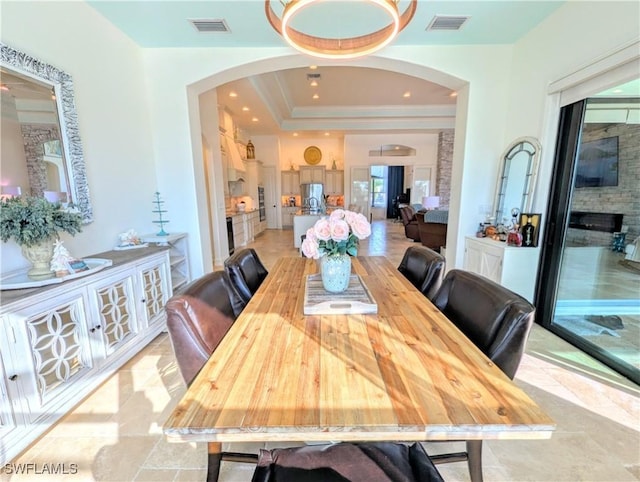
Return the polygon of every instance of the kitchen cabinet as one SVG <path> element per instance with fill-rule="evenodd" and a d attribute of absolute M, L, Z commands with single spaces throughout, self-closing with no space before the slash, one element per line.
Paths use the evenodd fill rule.
<path fill-rule="evenodd" d="M 245 223 L 244 214 L 237 214 L 232 217 L 232 225 L 234 244 L 235 248 L 246 246 Z"/>
<path fill-rule="evenodd" d="M 283 171 L 281 175 L 282 179 L 282 196 L 291 196 L 300 195 L 300 172 L 291 170 L 289 171 Z"/>
<path fill-rule="evenodd" d="M 464 269 L 482 275 L 519 294 L 531 302 L 533 301 L 539 256 L 539 247 L 529 248 L 509 246 L 504 242 L 497 241 L 487 238 L 466 237 L 465 242 Z"/>
<path fill-rule="evenodd" d="M 311 183 L 325 183 L 325 166 L 300 166 L 300 184 Z"/>
<path fill-rule="evenodd" d="M 91 256 L 112 259 L 113 266 L 87 276 L 34 289 L 2 291 L 0 309 L 0 432 L 3 442 L 0 446 L 0 464 L 8 463 L 60 418 L 165 329 L 164 305 L 172 293 L 169 278 L 169 249 L 151 247 L 127 251 L 112 251 Z"/>
<path fill-rule="evenodd" d="M 344 170 L 325 170 L 325 178 L 324 193 L 327 195 L 344 195 Z"/>
<path fill-rule="evenodd" d="M 259 211 L 255 210 L 247 214 L 248 219 L 247 223 L 250 227 L 252 235 L 249 242 L 253 242 L 255 238 L 262 232 L 261 228 L 261 224 L 259 218 Z"/>
<path fill-rule="evenodd" d="M 293 228 L 293 222 L 295 214 L 299 209 L 298 207 L 290 207 L 286 206 L 282 208 L 282 228 Z"/>
<path fill-rule="evenodd" d="M 141 236 L 142 241 L 153 244 L 157 246 L 170 246 L 170 262 L 172 290 L 175 294 L 188 284 L 191 279 L 190 274 L 188 247 L 188 237 L 187 233 L 172 233 L 166 236 L 160 236 L 153 234 L 149 234 Z"/>

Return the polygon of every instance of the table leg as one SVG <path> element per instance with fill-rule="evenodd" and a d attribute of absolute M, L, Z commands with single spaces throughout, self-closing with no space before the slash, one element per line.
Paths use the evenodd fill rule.
<path fill-rule="evenodd" d="M 468 464 L 471 482 L 483 482 L 482 465 L 482 440 L 469 440 L 465 442 L 468 456 Z"/>
<path fill-rule="evenodd" d="M 218 480 L 222 455 L 222 444 L 218 442 L 208 442 L 208 455 L 207 478 L 207 482 L 217 482 Z"/>

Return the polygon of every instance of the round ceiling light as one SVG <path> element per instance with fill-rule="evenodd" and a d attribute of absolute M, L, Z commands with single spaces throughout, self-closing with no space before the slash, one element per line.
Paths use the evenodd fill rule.
<path fill-rule="evenodd" d="M 267 18 L 274 29 L 293 47 L 303 53 L 317 57 L 333 59 L 346 59 L 359 57 L 371 54 L 385 47 L 405 28 L 413 17 L 417 7 L 417 0 L 411 0 L 405 11 L 400 16 L 396 0 L 366 0 L 366 2 L 382 9 L 392 21 L 387 26 L 368 34 L 345 38 L 326 38 L 307 34 L 295 29 L 291 25 L 294 18 L 305 8 L 322 3 L 330 3 L 326 0 L 292 0 L 286 3 L 281 18 L 273 11 L 270 0 L 265 0 L 265 11 Z"/>

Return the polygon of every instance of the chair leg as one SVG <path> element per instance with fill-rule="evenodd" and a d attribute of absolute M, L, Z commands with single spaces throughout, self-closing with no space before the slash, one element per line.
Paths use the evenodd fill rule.
<path fill-rule="evenodd" d="M 466 440 L 466 445 L 468 456 L 468 464 L 471 482 L 483 482 L 482 465 L 482 440 Z"/>
<path fill-rule="evenodd" d="M 258 455 L 256 454 L 241 453 L 235 452 L 222 452 L 222 443 L 210 442 L 208 446 L 207 482 L 218 482 L 221 461 L 245 463 L 249 463 L 256 464 L 258 460 Z"/>
<path fill-rule="evenodd" d="M 207 477 L 206 482 L 217 482 L 218 480 L 222 455 L 222 447 L 221 443 L 211 442 L 208 445 L 208 454 Z"/>

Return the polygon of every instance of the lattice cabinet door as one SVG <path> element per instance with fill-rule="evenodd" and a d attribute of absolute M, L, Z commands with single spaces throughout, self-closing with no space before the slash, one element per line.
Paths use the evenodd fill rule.
<path fill-rule="evenodd" d="M 169 263 L 169 255 L 166 251 L 166 257 L 148 262 L 139 266 L 138 273 L 137 295 L 139 299 L 138 307 L 146 326 L 150 326 L 156 323 L 165 321 L 166 317 L 164 311 L 164 307 L 171 294 L 171 283 Z"/>
<path fill-rule="evenodd" d="M 134 342 L 140 326 L 136 311 L 135 280 L 135 272 L 130 269 L 88 286 L 88 291 L 91 302 L 92 316 L 90 316 L 89 331 L 93 344 L 93 354 L 102 358 L 107 358 L 130 342 Z"/>
<path fill-rule="evenodd" d="M 11 314 L 9 321 L 15 337 L 16 352 L 24 355 L 14 359 L 15 367 L 21 392 L 28 405 L 25 415 L 27 423 L 35 423 L 39 418 L 54 410 L 56 406 L 66 401 L 78 389 L 79 383 L 91 370 L 93 362 L 87 330 L 86 313 L 86 299 L 82 292 L 76 291 L 65 295 L 61 295 L 42 302 L 27 306 Z"/>

